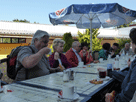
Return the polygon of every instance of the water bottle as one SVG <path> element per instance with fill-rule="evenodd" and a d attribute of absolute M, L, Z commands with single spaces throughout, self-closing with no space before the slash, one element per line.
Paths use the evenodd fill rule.
<path fill-rule="evenodd" d="M 125 59 L 125 54 L 124 49 L 121 55 L 122 58 Z"/>
<path fill-rule="evenodd" d="M 112 66 L 111 55 L 108 55 L 108 59 L 107 70 L 107 74 L 109 77 L 109 72 L 113 71 L 112 70 Z"/>
<path fill-rule="evenodd" d="M 119 70 L 119 55 L 116 55 L 116 56 L 114 64 L 114 70 Z"/>

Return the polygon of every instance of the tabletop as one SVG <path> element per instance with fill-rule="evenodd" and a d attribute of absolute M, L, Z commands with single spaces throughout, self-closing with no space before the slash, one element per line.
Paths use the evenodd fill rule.
<path fill-rule="evenodd" d="M 62 89 L 64 84 L 73 84 L 75 87 L 77 93 L 80 97 L 75 101 L 78 102 L 79 102 L 86 98 L 91 98 L 92 93 L 96 91 L 96 90 L 104 85 L 113 79 L 107 77 L 104 79 L 102 84 L 93 84 L 89 82 L 90 80 L 94 79 L 98 79 L 98 73 L 97 68 L 101 67 L 106 69 L 108 61 L 104 61 L 103 63 L 99 63 L 95 64 L 93 63 L 86 65 L 83 67 L 82 68 L 78 67 L 72 68 L 76 73 L 75 79 L 68 82 L 63 82 L 63 77 L 59 72 L 48 75 L 35 78 L 11 84 L 4 86 L 9 88 L 8 89 L 12 90 L 12 92 L 7 92 L 6 94 L 2 93 L 0 93 L 0 102 L 12 102 L 10 101 L 14 100 L 14 102 L 38 102 L 59 102 L 74 101 L 72 100 L 62 99 L 58 98 L 58 94 Z M 119 65 L 121 69 L 122 68 L 126 67 L 128 65 L 120 63 Z"/>

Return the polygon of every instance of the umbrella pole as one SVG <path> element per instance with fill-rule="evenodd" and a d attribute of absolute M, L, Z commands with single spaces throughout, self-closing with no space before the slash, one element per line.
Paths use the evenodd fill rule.
<path fill-rule="evenodd" d="M 92 51 L 92 19 L 90 19 L 90 48 Z"/>

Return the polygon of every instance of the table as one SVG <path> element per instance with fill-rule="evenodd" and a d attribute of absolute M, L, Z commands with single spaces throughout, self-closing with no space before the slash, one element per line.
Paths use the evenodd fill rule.
<path fill-rule="evenodd" d="M 13 99 L 14 101 L 15 102 L 38 102 L 62 102 L 69 101 L 71 102 L 71 100 L 62 99 L 58 98 L 58 93 L 61 89 L 62 91 L 63 84 L 68 84 L 66 83 L 74 84 L 76 84 L 75 85 L 77 89 L 77 93 L 80 96 L 76 102 L 80 102 L 89 100 L 94 94 L 103 88 L 107 85 L 112 82 L 113 79 L 110 78 L 110 79 L 104 81 L 103 84 L 99 84 L 97 85 L 89 83 L 90 80 L 98 78 L 97 69 L 99 67 L 107 68 L 107 65 L 108 61 L 104 61 L 104 63 L 102 63 L 96 64 L 92 63 L 86 66 L 84 67 L 86 68 L 77 68 L 79 67 L 72 68 L 73 70 L 77 72 L 76 79 L 72 81 L 72 80 L 68 82 L 63 82 L 62 78 L 64 78 L 56 73 L 55 73 L 48 75 L 35 78 L 23 81 L 19 81 L 19 82 L 7 85 L 5 86 L 7 87 L 12 90 L 13 90 L 13 92 L 5 94 L 4 93 L 0 93 L 0 102 L 12 102 Z M 120 64 L 120 68 L 123 68 L 127 65 Z"/>

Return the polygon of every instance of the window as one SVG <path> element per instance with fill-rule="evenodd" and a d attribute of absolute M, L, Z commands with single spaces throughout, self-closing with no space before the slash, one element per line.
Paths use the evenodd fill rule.
<path fill-rule="evenodd" d="M 11 38 L 3 38 L 3 42 L 1 43 L 11 43 Z"/>
<path fill-rule="evenodd" d="M 18 38 L 12 38 L 12 43 L 18 43 Z"/>
<path fill-rule="evenodd" d="M 26 43 L 26 39 L 24 38 L 19 38 L 19 43 Z"/>
<path fill-rule="evenodd" d="M 26 43 L 26 39 L 24 38 L 0 38 L 0 43 Z"/>
<path fill-rule="evenodd" d="M 0 38 L 0 43 L 2 43 L 2 38 Z"/>

